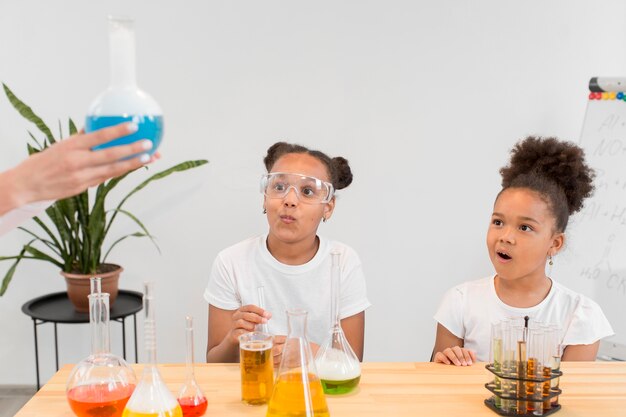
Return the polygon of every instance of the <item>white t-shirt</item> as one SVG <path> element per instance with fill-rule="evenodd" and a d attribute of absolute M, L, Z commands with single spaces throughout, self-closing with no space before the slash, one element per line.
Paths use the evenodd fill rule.
<path fill-rule="evenodd" d="M 306 264 L 293 266 L 281 263 L 272 256 L 267 247 L 267 234 L 245 240 L 220 252 L 214 261 L 208 285 L 204 293 L 205 300 L 210 304 L 220 309 L 231 310 L 250 304 L 259 305 L 257 287 L 264 285 L 265 309 L 273 314 L 268 323 L 270 334 L 287 335 L 287 323 L 286 310 L 298 308 L 308 311 L 307 324 L 307 336 L 310 342 L 319 344 L 324 343 L 332 325 L 331 317 L 331 251 L 336 250 L 341 253 L 340 262 L 341 271 L 340 288 L 339 315 L 341 319 L 352 316 L 363 311 L 371 305 L 367 298 L 365 281 L 360 260 L 354 250 L 344 244 L 319 237 L 320 241 L 318 250 L 314 257 Z"/>
<path fill-rule="evenodd" d="M 584 344 L 591 344 L 614 333 L 611 326 L 598 304 L 590 299 L 563 286 L 553 280 L 551 289 L 545 299 L 535 306 L 528 308 L 518 308 L 507 305 L 497 296 L 495 289 L 494 276 L 460 284 L 447 291 L 434 317 L 436 321 L 442 325 L 457 337 L 464 339 L 464 347 L 475 351 L 479 361 L 488 361 L 491 335 L 491 324 L 505 319 L 528 316 L 539 322 L 559 325 L 561 329 L 561 346 Z"/>
<path fill-rule="evenodd" d="M 42 213 L 45 209 L 55 202 L 53 201 L 42 201 L 29 204 L 22 206 L 0 216 L 0 236 L 17 227 L 23 222 Z"/>

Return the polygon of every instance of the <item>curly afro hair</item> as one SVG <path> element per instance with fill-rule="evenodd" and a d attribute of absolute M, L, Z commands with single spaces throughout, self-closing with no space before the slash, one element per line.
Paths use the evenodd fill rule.
<path fill-rule="evenodd" d="M 312 150 L 300 145 L 283 142 L 277 142 L 268 149 L 263 161 L 268 172 L 270 172 L 274 164 L 284 155 L 293 153 L 302 154 L 307 154 L 316 158 L 322 162 L 326 167 L 329 173 L 334 189 L 338 190 L 346 188 L 352 183 L 353 175 L 348 162 L 344 157 L 337 157 L 331 158 L 321 151 Z"/>
<path fill-rule="evenodd" d="M 530 136 L 516 144 L 512 150 L 509 165 L 500 169 L 503 190 L 510 188 L 527 188 L 536 192 L 542 197 L 554 214 L 558 231 L 563 232 L 567 225 L 570 215 L 580 210 L 583 206 L 583 201 L 592 194 L 594 189 L 593 180 L 595 173 L 585 162 L 583 149 L 573 143 L 559 140 L 553 137 L 544 138 Z"/>

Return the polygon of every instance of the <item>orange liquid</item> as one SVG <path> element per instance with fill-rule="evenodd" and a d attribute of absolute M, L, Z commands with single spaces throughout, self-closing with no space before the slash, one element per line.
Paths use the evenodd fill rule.
<path fill-rule="evenodd" d="M 190 397 L 186 397 L 182 398 L 177 398 L 182 410 L 183 417 L 197 417 L 202 416 L 205 412 L 207 408 L 208 403 L 205 397 L 198 398 Z"/>
<path fill-rule="evenodd" d="M 302 416 L 329 417 L 329 413 L 321 383 L 319 379 L 313 374 L 308 374 L 308 378 L 310 394 L 309 398 L 312 409 L 308 414 L 306 409 L 307 400 L 305 396 L 303 381 L 303 376 L 301 372 L 291 372 L 280 375 L 275 385 L 272 397 L 268 406 L 266 417 L 298 417 Z"/>
<path fill-rule="evenodd" d="M 125 406 L 129 399 L 135 387 L 134 385 L 120 386 L 110 390 L 108 384 L 96 384 L 92 385 L 78 386 L 68 391 L 67 396 L 68 401 L 73 412 L 79 417 L 117 417 L 121 416 Z"/>

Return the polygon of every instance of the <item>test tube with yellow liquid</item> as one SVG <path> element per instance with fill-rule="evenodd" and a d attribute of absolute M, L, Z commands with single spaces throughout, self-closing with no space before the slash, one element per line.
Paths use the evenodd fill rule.
<path fill-rule="evenodd" d="M 288 322 L 288 333 L 283 350 L 281 362 L 271 398 L 269 402 L 266 417 L 329 417 L 329 412 L 321 382 L 318 376 L 309 343 L 306 336 L 307 312 L 303 310 L 291 310 L 287 312 Z"/>

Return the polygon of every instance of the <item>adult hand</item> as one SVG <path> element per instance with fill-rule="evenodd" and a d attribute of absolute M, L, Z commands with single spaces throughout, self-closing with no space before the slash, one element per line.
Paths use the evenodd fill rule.
<path fill-rule="evenodd" d="M 125 123 L 86 134 L 81 132 L 58 142 L 41 152 L 34 154 L 14 168 L 4 173 L 3 198 L 11 198 L 11 206 L 6 211 L 36 201 L 60 199 L 75 195 L 110 178 L 118 176 L 135 169 L 158 158 L 144 153 L 152 147 L 152 142 L 144 140 L 127 145 L 116 146 L 94 151 L 93 147 L 123 136 L 134 133 L 138 127 L 132 123 Z M 133 155 L 137 156 L 124 160 Z"/>
<path fill-rule="evenodd" d="M 473 364 L 476 360 L 475 352 L 471 350 L 457 346 L 449 347 L 445 349 L 441 352 L 436 352 L 433 359 L 434 363 L 453 364 L 459 366 L 468 366 Z"/>
<path fill-rule="evenodd" d="M 239 345 L 238 337 L 242 334 L 249 332 L 254 331 L 256 325 L 266 323 L 271 317 L 271 313 L 255 305 L 245 305 L 236 310 L 232 315 L 231 327 L 227 336 L 231 344 Z"/>

